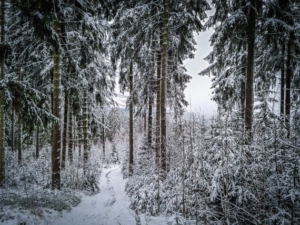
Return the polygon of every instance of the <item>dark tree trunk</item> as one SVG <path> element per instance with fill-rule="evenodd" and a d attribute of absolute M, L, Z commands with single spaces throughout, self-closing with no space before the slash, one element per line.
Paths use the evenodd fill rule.
<path fill-rule="evenodd" d="M 5 159 L 4 140 L 4 124 L 5 126 L 4 119 L 4 111 L 2 107 L 0 107 L 0 187 L 2 187 L 4 183 L 5 179 Z M 4 43 L 5 39 L 5 32 L 4 28 L 5 22 L 5 0 L 1 0 L 1 43 Z M 4 80 L 5 76 L 4 70 L 5 56 L 5 52 L 2 51 L 0 54 L 2 55 L 0 56 L 1 62 L 1 80 Z M 0 101 L 3 102 L 4 94 L 4 93 L 2 90 L 0 93 Z"/>
<path fill-rule="evenodd" d="M 83 158 L 84 164 L 83 168 L 84 170 L 84 174 L 86 174 L 87 170 L 87 165 L 89 156 L 88 153 L 88 122 L 87 99 L 87 93 L 88 92 L 84 91 L 83 102 Z"/>
<path fill-rule="evenodd" d="M 240 111 L 241 109 L 241 118 L 245 120 L 245 81 L 243 81 L 245 80 L 241 81 L 241 103 L 240 101 L 241 106 Z M 243 62 L 243 66 L 242 71 L 243 76 L 246 77 L 246 62 Z"/>
<path fill-rule="evenodd" d="M 68 93 L 66 90 L 64 94 L 65 95 L 64 112 L 63 130 L 63 138 L 62 136 L 63 141 L 62 145 L 61 162 L 61 169 L 65 169 L 66 158 L 67 142 L 67 138 L 68 120 Z"/>
<path fill-rule="evenodd" d="M 152 149 L 152 110 L 153 100 L 151 96 L 150 95 L 148 102 L 148 152 L 151 153 Z"/>
<path fill-rule="evenodd" d="M 105 119 L 104 108 L 105 107 L 101 106 L 102 110 L 102 144 L 103 150 L 102 148 L 103 152 L 103 160 L 105 161 L 106 148 L 105 143 L 106 138 L 105 135 L 106 135 L 105 132 L 105 127 L 104 123 L 105 125 Z"/>
<path fill-rule="evenodd" d="M 18 160 L 19 166 L 22 162 L 22 115 L 20 111 L 18 113 Z M 19 69 L 19 75 L 18 79 L 21 83 L 21 72 Z"/>
<path fill-rule="evenodd" d="M 21 114 L 19 111 L 18 116 L 18 160 L 19 166 L 22 162 L 22 123 Z"/>
<path fill-rule="evenodd" d="M 169 0 L 164 0 L 164 10 L 163 23 L 163 27 L 162 32 L 163 30 L 162 43 L 162 65 L 161 96 L 161 170 L 163 177 L 165 177 L 166 169 L 166 116 L 166 89 L 167 71 L 167 67 L 168 35 L 168 29 L 169 9 L 168 11 L 169 5 Z"/>
<path fill-rule="evenodd" d="M 159 51 L 157 57 L 157 78 L 156 97 L 156 114 L 155 137 L 156 141 L 155 145 L 156 159 L 156 170 L 159 171 L 160 165 L 160 147 L 161 147 L 160 143 L 161 131 L 160 127 L 161 107 L 160 102 L 161 98 L 160 93 L 161 95 L 161 51 Z"/>
<path fill-rule="evenodd" d="M 129 120 L 129 176 L 132 176 L 133 174 L 133 66 L 131 62 L 130 67 L 129 81 L 130 99 L 131 97 L 129 108 L 130 117 Z"/>
<path fill-rule="evenodd" d="M 255 10 L 256 0 L 250 0 L 249 16 L 248 27 L 248 43 L 247 68 L 247 72 L 246 77 L 247 75 L 246 84 L 246 94 L 245 99 L 246 97 L 245 117 L 246 139 L 246 144 L 250 145 L 252 141 L 253 135 L 252 131 L 253 117 L 253 104 L 254 92 L 253 88 L 254 66 L 254 58 L 255 36 L 255 30 L 256 18 L 256 14 Z"/>
<path fill-rule="evenodd" d="M 145 135 L 146 135 L 147 129 L 147 115 L 146 108 L 143 113 L 143 118 L 144 122 L 143 120 L 144 124 L 143 129 Z"/>
<path fill-rule="evenodd" d="M 73 146 L 74 138 L 73 138 L 74 136 L 72 132 L 73 122 L 72 116 L 71 99 L 69 94 L 68 109 L 69 107 L 68 112 L 68 159 L 70 163 L 73 163 Z"/>
<path fill-rule="evenodd" d="M 281 74 L 281 86 L 280 91 L 281 89 L 280 100 L 280 114 L 283 118 L 285 115 L 285 110 L 284 112 L 285 106 L 285 43 L 283 43 L 282 55 L 282 59 Z"/>
<path fill-rule="evenodd" d="M 77 118 L 77 137 L 78 153 L 78 157 L 81 158 L 82 156 L 82 139 L 83 139 L 82 135 L 83 137 L 82 132 L 82 113 L 80 113 L 80 114 Z"/>
<path fill-rule="evenodd" d="M 286 71 L 286 82 L 285 97 L 286 95 L 285 104 L 285 111 L 286 115 L 285 116 L 286 120 L 286 124 L 288 133 L 288 139 L 290 136 L 290 123 L 291 105 L 291 83 L 292 77 L 291 58 L 291 52 L 292 48 L 291 44 L 291 40 L 289 40 L 288 43 L 287 52 Z"/>
<path fill-rule="evenodd" d="M 40 158 L 39 157 L 39 125 L 37 125 L 36 130 L 36 159 Z"/>
<path fill-rule="evenodd" d="M 60 131 L 60 127 L 59 123 L 55 122 L 52 126 L 52 181 L 52 189 L 60 189 L 60 154 L 61 136 Z M 53 46 L 53 55 L 54 59 L 53 74 L 53 101 L 52 106 L 53 114 L 56 118 L 60 118 L 60 97 L 59 99 L 60 93 L 60 88 L 59 90 L 60 82 L 60 57 L 59 46 L 57 42 L 57 45 Z M 59 24 L 58 18 L 56 18 L 54 24 L 54 31 L 58 34 L 60 34 L 60 22 Z"/>
<path fill-rule="evenodd" d="M 14 149 L 15 145 L 14 147 L 15 141 L 15 134 L 14 136 L 15 132 L 15 105 L 13 100 L 12 104 L 11 115 L 11 151 L 13 152 L 16 150 Z"/>

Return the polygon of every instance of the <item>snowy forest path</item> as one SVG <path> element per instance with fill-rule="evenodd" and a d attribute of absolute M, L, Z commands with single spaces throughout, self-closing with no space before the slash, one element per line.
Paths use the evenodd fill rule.
<path fill-rule="evenodd" d="M 100 180 L 100 192 L 96 195 L 84 197 L 79 205 L 75 207 L 69 212 L 64 212 L 58 217 L 53 221 L 53 225 L 65 225 L 67 224 L 78 225 L 136 225 L 135 215 L 134 211 L 129 208 L 130 203 L 128 197 L 126 196 L 125 189 L 126 180 L 124 180 L 121 172 L 121 168 L 119 165 L 115 165 L 108 168 L 104 168 Z"/>

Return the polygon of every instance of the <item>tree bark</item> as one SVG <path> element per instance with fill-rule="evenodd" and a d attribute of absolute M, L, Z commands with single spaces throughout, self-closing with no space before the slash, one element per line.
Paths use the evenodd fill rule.
<path fill-rule="evenodd" d="M 285 107 L 285 43 L 281 44 L 283 45 L 282 54 L 282 58 L 281 75 L 281 86 L 280 91 L 281 89 L 280 100 L 280 114 L 282 117 L 285 116 L 285 109 L 284 111 Z"/>
<path fill-rule="evenodd" d="M 146 109 L 144 109 L 143 116 L 143 123 L 144 121 L 143 129 L 145 136 L 147 132 L 147 114 Z"/>
<path fill-rule="evenodd" d="M 245 119 L 245 81 L 243 81 L 245 80 L 241 81 L 241 97 L 240 101 L 241 99 L 240 105 L 241 103 L 241 117 L 244 121 Z M 244 60 L 243 64 L 242 73 L 243 77 L 246 77 L 246 63 Z"/>
<path fill-rule="evenodd" d="M 14 152 L 15 150 L 15 134 L 14 136 L 15 132 L 15 104 L 13 100 L 11 107 L 12 107 L 11 112 L 11 151 Z"/>
<path fill-rule="evenodd" d="M 106 151 L 105 147 L 106 149 L 105 142 L 106 138 L 105 137 L 105 125 L 104 127 L 105 122 L 105 118 L 104 109 L 103 105 L 101 106 L 102 110 L 102 144 L 103 150 L 102 148 L 103 152 L 103 161 L 105 161 L 105 155 Z"/>
<path fill-rule="evenodd" d="M 83 102 L 83 153 L 84 165 L 83 167 L 84 171 L 84 175 L 85 175 L 87 171 L 88 155 L 88 123 L 87 100 L 87 91 L 84 91 Z"/>
<path fill-rule="evenodd" d="M 19 111 L 18 118 L 18 164 L 20 165 L 22 162 L 22 124 L 21 119 L 22 121 L 21 114 Z"/>
<path fill-rule="evenodd" d="M 248 43 L 247 68 L 247 72 L 246 77 L 247 75 L 246 84 L 246 98 L 245 117 L 246 139 L 246 144 L 249 145 L 251 144 L 253 137 L 252 129 L 253 119 L 253 106 L 254 92 L 253 88 L 254 66 L 254 57 L 255 37 L 255 33 L 256 15 L 255 8 L 256 0 L 250 0 L 249 16 L 248 27 Z"/>
<path fill-rule="evenodd" d="M 1 103 L 0 105 L 0 187 L 2 187 L 4 183 L 5 179 L 5 158 L 4 139 L 4 125 L 5 127 L 4 118 L 4 111 L 2 105 Z M 1 0 L 1 43 L 4 43 L 5 39 L 5 32 L 4 28 L 5 22 L 5 0 Z M 1 52 L 1 57 L 0 55 L 1 61 L 1 80 L 4 80 L 5 76 L 4 68 L 5 58 L 5 52 Z M 4 96 L 4 92 L 2 90 L 0 93 L 0 103 L 4 102 L 3 101 Z"/>
<path fill-rule="evenodd" d="M 61 187 L 60 180 L 60 169 L 61 171 L 60 164 L 60 149 L 61 141 L 60 126 L 58 122 L 54 122 L 52 126 L 52 182 L 52 189 L 56 189 L 60 190 L 60 185 Z M 57 43 L 57 44 L 53 46 L 53 55 L 54 59 L 53 74 L 53 99 L 52 106 L 53 114 L 56 118 L 60 118 L 60 106 L 59 108 L 60 102 L 60 60 L 59 43 Z M 54 22 L 54 30 L 59 36 L 60 32 L 60 24 L 58 18 L 56 18 Z"/>
<path fill-rule="evenodd" d="M 152 149 L 152 110 L 153 100 L 151 96 L 150 96 L 148 100 L 148 152 L 151 153 Z M 151 87 L 150 88 L 151 90 Z"/>
<path fill-rule="evenodd" d="M 22 115 L 20 111 L 18 113 L 18 160 L 19 166 L 22 162 Z M 20 83 L 21 81 L 21 70 L 19 70 L 19 75 L 18 79 Z"/>
<path fill-rule="evenodd" d="M 73 123 L 72 116 L 72 111 L 71 104 L 72 106 L 70 97 L 69 95 L 68 99 L 69 97 L 68 106 L 68 159 L 70 163 L 73 163 L 73 144 L 74 138 L 73 138 L 74 136 L 72 132 Z"/>
<path fill-rule="evenodd" d="M 156 125 L 155 134 L 156 142 L 155 146 L 156 156 L 156 169 L 158 173 L 160 166 L 160 147 L 161 147 L 160 143 L 161 131 L 160 127 L 161 107 L 160 102 L 161 98 L 160 94 L 161 96 L 161 51 L 158 51 L 157 60 L 157 79 L 156 98 Z"/>
<path fill-rule="evenodd" d="M 129 176 L 132 176 L 133 174 L 133 66 L 131 62 L 130 66 L 129 83 L 130 97 L 131 99 L 129 105 L 129 111 L 130 115 L 129 122 Z"/>
<path fill-rule="evenodd" d="M 288 41 L 287 52 L 286 71 L 286 81 L 285 98 L 286 96 L 285 103 L 285 114 L 287 130 L 287 136 L 289 139 L 290 135 L 290 123 L 291 105 L 291 83 L 292 77 L 291 58 L 291 52 L 292 48 L 291 44 L 291 40 Z"/>
<path fill-rule="evenodd" d="M 161 96 L 161 168 L 162 176 L 165 177 L 166 169 L 166 117 L 166 92 L 167 70 L 167 62 L 168 40 L 168 29 L 169 9 L 168 11 L 169 4 L 169 0 L 164 0 L 164 10 L 163 23 L 162 50 L 162 65 Z"/>
<path fill-rule="evenodd" d="M 40 158 L 39 157 L 39 125 L 37 125 L 36 130 L 36 159 Z"/>
<path fill-rule="evenodd" d="M 61 169 L 65 169 L 66 158 L 67 142 L 67 138 L 68 120 L 68 93 L 66 90 L 64 94 L 65 99 L 64 108 L 64 115 L 63 130 L 63 134 L 62 141 L 63 141 L 62 145 L 61 162 Z"/>

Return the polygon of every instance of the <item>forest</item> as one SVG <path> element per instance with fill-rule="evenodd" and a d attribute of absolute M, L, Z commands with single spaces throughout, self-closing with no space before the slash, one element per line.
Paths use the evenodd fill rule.
<path fill-rule="evenodd" d="M 38 224 L 48 215 L 72 210 L 77 207 L 85 196 L 93 196 L 102 191 L 100 177 L 114 181 L 108 168 L 112 165 L 119 167 L 126 184 L 124 188 L 137 225 L 144 224 L 139 218 L 143 215 L 149 218 L 167 218 L 167 225 L 245 224 L 266 225 L 300 224 L 300 2 L 295 0 L 77 0 L 1 0 L 0 27 L 0 223 L 21 225 Z M 207 68 L 199 72 L 199 76 L 209 76 L 212 81 L 212 100 L 217 103 L 218 111 L 210 118 L 200 113 L 188 111 L 188 104 L 184 92 L 188 83 L 193 81 L 184 64 L 184 60 L 194 57 L 196 46 L 195 35 L 209 29 L 214 29 L 210 39 L 211 51 L 205 59 L 209 64 Z M 118 104 L 119 98 L 125 99 L 125 108 Z M 112 223 L 103 220 L 101 224 L 124 224 L 119 221 Z M 114 204 L 115 200 L 108 203 L 109 207 Z M 215 12 L 208 16 L 211 9 Z"/>

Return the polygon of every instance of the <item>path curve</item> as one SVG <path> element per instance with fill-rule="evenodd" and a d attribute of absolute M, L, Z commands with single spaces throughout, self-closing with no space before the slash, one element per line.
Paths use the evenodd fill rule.
<path fill-rule="evenodd" d="M 136 225 L 134 211 L 129 208 L 129 200 L 125 192 L 125 188 L 126 180 L 123 179 L 120 166 L 113 166 L 103 170 L 100 181 L 100 193 L 92 196 L 84 197 L 81 203 L 69 212 L 63 212 L 60 216 L 55 218 L 51 224 L 60 225 L 65 225 L 69 224 L 76 225 Z"/>

